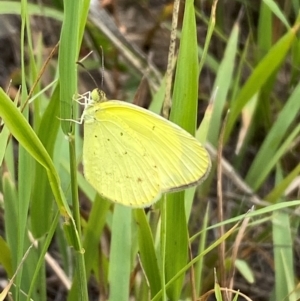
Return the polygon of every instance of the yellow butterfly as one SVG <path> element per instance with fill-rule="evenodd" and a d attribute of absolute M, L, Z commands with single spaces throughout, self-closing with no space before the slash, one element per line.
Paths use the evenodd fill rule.
<path fill-rule="evenodd" d="M 211 166 L 210 158 L 204 147 L 190 134 L 175 124 L 154 113 L 132 104 L 117 100 L 107 100 L 104 92 L 97 89 L 79 96 L 78 102 L 83 99 L 85 103 L 85 109 L 80 121 L 84 121 L 84 136 L 83 155 L 84 175 L 87 180 L 101 196 L 116 203 L 135 208 L 146 207 L 157 201 L 163 193 L 181 190 L 199 184 L 206 178 Z"/>

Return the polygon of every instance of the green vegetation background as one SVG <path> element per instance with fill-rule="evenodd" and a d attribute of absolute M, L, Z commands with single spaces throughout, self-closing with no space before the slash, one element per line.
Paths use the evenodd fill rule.
<path fill-rule="evenodd" d="M 58 0 L 45 6 L 24 2 L 0 1 L 0 15 L 15 14 L 21 19 L 19 54 L 22 62 L 19 67 L 21 89 L 14 102 L 0 88 L 0 114 L 3 124 L 0 136 L 1 182 L 1 212 L 5 231 L 0 236 L 0 262 L 8 278 L 12 278 L 18 268 L 11 290 L 13 300 L 54 300 L 56 292 L 63 287 L 64 300 L 90 300 L 99 294 L 101 300 L 200 300 L 200 296 L 222 300 L 243 299 L 234 293 L 220 294 L 222 288 L 239 290 L 254 300 L 299 300 L 299 240 L 297 236 L 299 224 L 298 201 L 297 181 L 299 177 L 299 113 L 300 101 L 299 70 L 300 54 L 298 35 L 299 23 L 299 3 L 295 1 L 283 1 L 280 6 L 273 1 L 218 2 L 199 3 L 188 0 L 181 4 L 180 27 L 178 33 L 179 49 L 173 86 L 171 119 L 193 133 L 200 109 L 205 111 L 195 135 L 210 151 L 213 164 L 209 178 L 198 188 L 171 195 L 148 211 L 118 206 L 100 198 L 82 176 L 81 156 L 82 152 L 82 136 L 79 126 L 65 120 L 79 116 L 80 112 L 73 100 L 81 85 L 78 75 L 80 68 L 75 62 L 82 58 L 82 47 L 88 48 L 101 56 L 100 44 L 103 48 L 107 69 L 132 78 L 123 84 L 121 98 L 129 102 L 137 90 L 143 74 L 147 77 L 152 95 L 151 110 L 160 113 L 168 86 L 168 77 L 137 51 L 123 38 L 108 30 L 101 22 L 103 15 L 89 14 L 89 1 L 64 1 L 64 7 Z M 41 16 L 61 22 L 59 49 L 48 63 L 43 55 L 44 45 L 43 34 L 32 34 L 32 16 Z M 162 5 L 162 18 L 156 21 L 168 31 L 171 27 L 170 6 Z M 91 69 L 101 69 L 101 61 L 90 57 L 84 63 Z M 216 156 L 220 140 L 223 146 L 224 156 L 222 160 Z M 60 279 L 52 287 L 47 278 L 49 273 Z M 208 74 L 212 80 L 209 91 L 202 87 Z M 50 75 L 46 83 L 38 80 L 46 69 Z M 205 38 L 199 35 L 199 28 L 205 28 Z M 34 238 L 37 242 L 24 257 Z M 222 135 L 221 130 L 227 112 L 226 124 Z M 147 0 L 139 4 L 147 7 Z"/>

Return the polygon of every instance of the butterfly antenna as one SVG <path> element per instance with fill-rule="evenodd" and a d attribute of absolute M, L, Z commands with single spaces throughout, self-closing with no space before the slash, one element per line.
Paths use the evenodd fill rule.
<path fill-rule="evenodd" d="M 104 69 L 105 71 L 104 66 L 104 53 L 103 48 L 104 47 L 100 46 L 101 52 L 101 72 L 102 76 L 101 81 L 101 88 L 103 88 L 104 82 Z"/>
<path fill-rule="evenodd" d="M 103 88 L 104 82 L 104 53 L 103 48 L 104 47 L 100 46 L 101 52 L 101 88 Z M 88 57 L 92 52 L 92 51 L 88 54 L 82 59 L 81 60 L 76 62 L 79 65 L 86 71 L 92 80 L 95 84 L 96 87 L 99 88 L 97 83 L 94 78 L 91 74 L 83 64 L 82 61 Z"/>
<path fill-rule="evenodd" d="M 77 61 L 76 64 L 80 65 L 87 73 L 90 77 L 94 83 L 97 88 L 98 88 L 97 82 L 96 82 L 94 78 L 91 74 L 81 62 L 82 61 Z"/>

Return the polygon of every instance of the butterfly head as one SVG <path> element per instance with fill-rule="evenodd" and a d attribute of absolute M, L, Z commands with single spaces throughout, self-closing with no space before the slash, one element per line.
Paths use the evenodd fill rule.
<path fill-rule="evenodd" d="M 75 97 L 74 95 L 73 99 L 80 104 L 84 106 L 84 108 L 86 108 L 93 105 L 107 101 L 106 94 L 101 90 L 97 88 L 91 91 L 88 91 L 83 94 L 79 94 Z"/>
<path fill-rule="evenodd" d="M 90 96 L 89 103 L 100 103 L 106 101 L 107 101 L 106 95 L 103 91 L 98 88 L 96 88 L 91 92 Z"/>

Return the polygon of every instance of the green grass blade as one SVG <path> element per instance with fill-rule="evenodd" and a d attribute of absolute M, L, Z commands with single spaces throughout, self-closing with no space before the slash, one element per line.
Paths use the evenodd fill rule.
<path fill-rule="evenodd" d="M 199 254 L 189 262 L 180 270 L 172 277 L 166 285 L 167 290 L 178 278 L 180 278 L 187 271 L 205 255 L 209 253 L 209 252 L 217 247 L 220 243 L 224 241 L 232 234 L 233 234 L 236 229 L 238 225 L 237 223 L 235 226 L 234 226 L 230 229 L 220 238 L 213 243 L 208 247 L 201 253 Z M 161 290 L 157 295 L 152 298 L 151 301 L 156 301 L 160 300 L 161 296 Z"/>
<path fill-rule="evenodd" d="M 278 68 L 287 54 L 291 47 L 292 43 L 295 39 L 299 24 L 296 24 L 294 28 L 290 30 L 274 45 L 253 71 L 251 75 L 245 84 L 240 91 L 236 98 L 232 101 L 227 125 L 225 135 L 225 140 L 227 140 L 230 133 L 237 119 L 247 102 L 252 98 L 254 94 L 258 92 Z"/>
<path fill-rule="evenodd" d="M 34 286 L 36 282 L 40 276 L 40 270 L 43 266 L 45 259 L 45 255 L 49 247 L 52 240 L 58 223 L 59 217 L 59 212 L 56 212 L 56 214 L 53 219 L 52 222 L 51 226 L 49 227 L 49 231 L 46 238 L 43 242 L 43 245 L 41 249 L 39 254 L 39 258 L 35 266 L 34 273 L 32 276 L 30 283 L 31 284 L 28 292 L 27 301 L 29 301 L 32 296 L 35 286 Z"/>
<path fill-rule="evenodd" d="M 0 250 L 1 248 L 0 257 L 0 263 L 3 267 L 9 278 L 12 278 L 13 274 L 12 260 L 12 256 L 10 248 L 6 241 L 0 236 Z"/>
<path fill-rule="evenodd" d="M 47 232 L 52 222 L 53 217 L 51 213 L 53 212 L 53 201 L 52 203 L 53 196 L 51 192 L 51 188 L 49 184 L 46 171 L 40 164 L 36 164 L 35 169 L 35 179 L 32 190 L 31 217 L 32 234 L 33 234 L 35 238 L 39 238 Z M 53 153 L 58 130 L 60 123 L 57 117 L 59 114 L 59 89 L 58 85 L 53 93 L 48 106 L 42 118 L 40 126 L 39 125 L 38 135 L 45 148 L 50 156 L 53 157 Z M 40 223 L 42 219 L 43 223 Z"/>
<path fill-rule="evenodd" d="M 290 218 L 289 214 L 279 211 L 281 212 L 274 212 L 272 219 L 273 230 L 272 233 L 273 237 L 274 251 L 274 262 L 276 271 L 275 276 L 275 292 L 276 300 L 285 300 L 286 298 L 291 292 L 294 287 L 295 280 L 294 277 L 294 266 L 295 268 L 293 257 L 293 244 L 291 231 Z M 287 300 L 292 300 L 297 301 L 293 298 Z"/>
<path fill-rule="evenodd" d="M 290 29 L 290 25 L 287 19 L 278 5 L 275 1 L 271 0 L 263 0 L 263 1 L 269 8 L 277 18 L 281 20 L 281 22 L 285 25 L 287 29 Z"/>
<path fill-rule="evenodd" d="M 14 270 L 16 270 L 18 263 L 16 251 L 18 245 L 18 241 L 16 233 L 18 232 L 18 226 L 16 222 L 17 218 L 17 198 L 18 200 L 17 190 L 8 173 L 3 175 L 2 182 L 3 187 L 4 207 L 4 212 L 5 232 L 6 240 L 11 251 L 12 260 L 11 265 Z"/>
<path fill-rule="evenodd" d="M 185 7 L 181 38 L 173 94 L 173 102 L 170 119 L 191 133 L 195 134 L 197 111 L 198 89 L 198 67 L 197 40 L 194 5 L 192 0 L 185 1 Z M 166 211 L 166 246 L 165 261 L 166 265 L 165 269 L 167 282 L 185 265 L 187 260 L 188 240 L 188 233 L 185 213 L 184 192 L 170 194 L 167 196 Z M 174 300 L 178 300 L 181 292 L 184 275 L 181 275 L 172 285 L 167 292 L 170 299 Z"/>
<path fill-rule="evenodd" d="M 300 173 L 300 162 L 281 182 L 277 183 L 277 184 L 274 188 L 265 198 L 265 200 L 270 201 L 268 202 L 274 203 L 279 199 L 281 198 L 285 191 L 292 182 Z"/>
<path fill-rule="evenodd" d="M 12 134 L 33 158 L 46 168 L 48 177 L 52 190 L 54 196 L 61 214 L 64 216 L 67 222 L 65 225 L 66 235 L 72 238 L 72 244 L 77 251 L 81 250 L 81 245 L 72 215 L 63 193 L 61 189 L 59 178 L 52 161 L 49 155 L 41 142 L 24 117 L 7 96 L 1 88 L 0 90 L 0 116 L 2 117 L 4 122 Z"/>
<path fill-rule="evenodd" d="M 17 253 L 17 263 L 21 262 L 26 249 L 25 242 L 27 239 L 26 230 L 31 190 L 33 178 L 28 176 L 28 171 L 32 169 L 34 164 L 32 159 L 23 146 L 24 145 L 19 145 L 18 154 L 18 198 L 16 199 L 17 213 L 17 217 L 16 222 L 18 226 L 16 234 L 18 243 L 16 251 Z M 22 84 L 20 103 L 24 105 L 28 95 L 27 90 L 25 63 L 25 35 L 28 35 L 30 40 L 31 35 L 28 11 L 27 10 L 27 0 L 21 0 L 21 30 L 20 41 L 21 47 L 20 51 L 21 65 L 21 86 Z M 22 287 L 26 292 L 29 288 L 28 283 L 23 275 L 24 266 L 22 266 L 16 276 L 15 282 L 16 288 L 14 297 L 16 301 L 22 300 L 21 299 L 20 291 Z M 29 108 L 25 107 L 22 113 L 25 119 L 29 119 Z M 29 57 L 31 57 L 32 49 L 29 41 L 28 48 Z"/>
<path fill-rule="evenodd" d="M 60 185 L 59 179 L 52 161 L 49 155 L 45 149 L 43 145 L 24 117 L 17 108 L 7 96 L 4 91 L 0 87 L 0 116 L 3 118 L 4 122 L 12 134 L 27 151 L 37 161 L 47 170 L 55 197 L 62 215 L 71 217 L 68 205 L 65 200 L 60 189 Z"/>
<path fill-rule="evenodd" d="M 195 14 L 193 5 L 193 1 L 188 0 L 185 4 L 185 11 L 181 37 L 175 78 L 173 96 L 173 102 L 170 116 L 170 120 L 178 124 L 193 135 L 195 134 L 197 113 L 198 87 L 198 68 L 197 45 L 197 38 L 195 20 Z"/>
<path fill-rule="evenodd" d="M 109 301 L 128 301 L 129 297 L 129 293 L 130 271 L 131 264 L 130 260 L 131 256 L 131 219 L 132 209 L 130 208 L 119 205 L 116 204 L 114 208 L 113 220 L 112 229 L 112 236 L 110 256 L 109 271 L 109 276 L 110 294 Z"/>
<path fill-rule="evenodd" d="M 204 63 L 210 61 L 207 59 L 208 53 L 208 52 L 212 36 L 215 28 L 216 18 L 216 13 L 217 1 L 215 0 L 212 5 L 210 17 L 208 24 L 207 23 L 208 27 L 205 42 L 203 49 L 202 50 L 200 46 L 199 49 L 199 53 L 201 58 L 199 64 L 198 68 L 199 76 L 201 72 L 204 64 Z"/>
<path fill-rule="evenodd" d="M 233 74 L 236 55 L 237 53 L 237 48 L 239 32 L 239 26 L 236 24 L 233 29 L 228 41 L 222 61 L 218 69 L 217 75 L 216 79 L 214 83 L 213 91 L 216 91 L 216 96 L 213 105 L 213 109 L 208 136 L 208 140 L 215 146 L 217 146 L 221 122 L 222 122 L 222 116 L 224 109 L 225 104 L 232 81 Z"/>
<path fill-rule="evenodd" d="M 49 18 L 52 18 L 56 20 L 61 21 L 63 20 L 63 14 L 59 11 L 55 9 L 35 4 L 31 3 L 27 3 L 27 8 L 29 15 L 37 15 Z M 21 2 L 9 1 L 1 1 L 0 12 L 0 14 L 13 14 L 20 15 L 21 6 Z"/>
<path fill-rule="evenodd" d="M 299 100 L 300 96 L 300 84 L 298 84 L 294 91 L 279 114 L 277 119 L 273 125 L 262 145 L 253 162 L 246 177 L 246 182 L 251 185 L 253 189 L 257 189 L 263 182 L 267 174 L 269 173 L 269 170 L 264 169 L 264 173 L 268 173 L 264 176 L 262 176 L 261 166 L 263 166 L 272 158 L 273 158 L 283 140 L 286 136 L 288 131 L 292 125 L 297 115 L 300 108 L 300 104 Z"/>
<path fill-rule="evenodd" d="M 85 26 L 89 1 L 76 0 L 72 1 L 64 1 L 64 19 L 61 31 L 59 54 L 59 70 L 60 92 L 60 116 L 62 119 L 61 126 L 64 133 L 70 138 L 69 143 L 70 166 L 71 192 L 72 202 L 74 218 L 79 236 L 81 232 L 81 225 L 78 194 L 77 170 L 75 138 L 74 137 L 75 128 L 74 123 L 64 119 L 73 119 L 78 116 L 73 116 L 73 109 L 75 108 L 73 99 L 77 92 L 77 66 L 76 62 L 78 59 L 79 48 L 82 39 L 84 26 Z M 77 265 L 76 276 L 79 280 L 78 285 L 78 296 L 79 300 L 84 300 L 88 299 L 86 273 L 83 252 L 77 252 L 75 255 Z M 76 242 L 76 237 L 71 237 L 75 234 L 70 232 L 69 239 L 73 240 L 72 244 Z M 66 231 L 69 228 L 65 227 Z"/>
<path fill-rule="evenodd" d="M 237 270 L 243 277 L 247 282 L 252 284 L 256 281 L 255 280 L 254 276 L 253 271 L 245 260 L 236 259 L 234 263 Z"/>
<path fill-rule="evenodd" d="M 217 280 L 218 279 L 215 279 L 215 283 L 214 287 L 215 295 L 217 301 L 223 301 L 221 289 L 219 284 Z"/>
<path fill-rule="evenodd" d="M 0 134 L 0 165 L 1 167 L 5 154 L 5 150 L 6 152 L 7 145 L 10 135 L 10 133 L 6 126 L 4 125 Z"/>
<path fill-rule="evenodd" d="M 64 133 L 67 135 L 72 131 L 73 125 L 70 121 L 65 121 L 64 119 L 69 119 L 76 118 L 76 116 L 72 116 L 74 103 L 73 98 L 77 90 L 77 67 L 76 62 L 78 59 L 79 35 L 80 13 L 82 6 L 82 1 L 78 0 L 72 1 L 64 1 L 64 19 L 61 32 L 59 52 L 59 69 L 60 91 L 60 102 L 61 100 L 60 109 L 60 118 L 63 119 L 61 124 Z"/>
<path fill-rule="evenodd" d="M 257 41 L 260 52 L 260 54 L 265 54 L 272 46 L 272 14 L 268 6 L 262 1 L 260 6 L 260 10 L 258 28 L 258 36 Z"/>
<path fill-rule="evenodd" d="M 97 195 L 95 200 L 93 203 L 92 209 L 90 213 L 88 222 L 84 232 L 84 239 L 83 246 L 85 250 L 85 259 L 86 269 L 87 275 L 90 275 L 91 270 L 95 267 L 93 265 L 97 256 L 99 252 L 98 247 L 99 243 L 99 239 L 104 228 L 108 211 L 112 204 L 108 201 L 101 198 Z"/>
<path fill-rule="evenodd" d="M 138 229 L 138 241 L 140 256 L 141 261 L 143 269 L 145 273 L 150 286 L 151 296 L 153 296 L 157 294 L 161 288 L 161 279 L 159 270 L 158 266 L 157 257 L 155 252 L 154 243 L 150 227 L 143 209 L 135 209 L 134 214 Z"/>
<path fill-rule="evenodd" d="M 204 281 L 203 269 L 204 267 L 204 259 L 203 257 L 199 259 L 199 260 L 195 265 L 195 285 L 196 295 L 199 296 L 202 288 L 202 284 Z M 201 254 L 205 249 L 206 242 L 208 231 L 207 233 L 207 228 L 209 220 L 209 205 L 208 203 L 206 210 L 203 220 L 203 224 L 202 227 L 203 231 L 200 238 L 198 249 L 198 254 Z"/>

